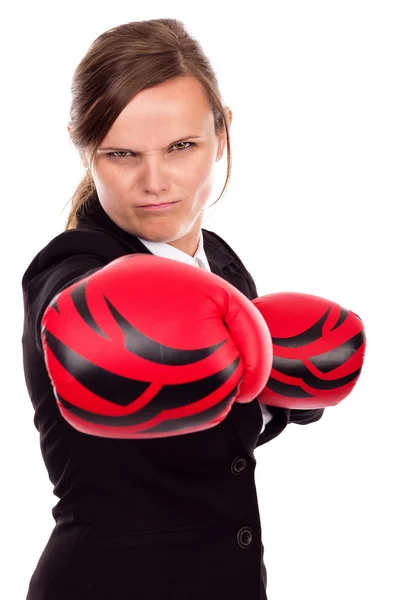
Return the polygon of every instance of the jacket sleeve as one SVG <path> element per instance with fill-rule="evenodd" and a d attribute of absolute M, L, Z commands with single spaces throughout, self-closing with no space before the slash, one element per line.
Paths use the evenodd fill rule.
<path fill-rule="evenodd" d="M 113 259 L 123 254 L 122 248 L 114 239 L 99 231 L 79 230 L 69 230 L 58 235 L 45 246 L 34 258 L 23 275 L 22 282 L 23 297 L 25 318 L 33 328 L 38 349 L 42 354 L 41 333 L 41 320 L 47 307 L 56 294 L 67 287 L 100 269 Z"/>
<path fill-rule="evenodd" d="M 304 425 L 318 421 L 324 413 L 324 409 L 289 409 L 266 405 L 273 418 L 268 422 L 260 435 L 256 444 L 256 447 L 268 442 L 279 435 L 289 423 L 294 423 Z M 239 262 L 243 269 L 248 275 L 248 283 L 250 287 L 250 301 L 259 297 L 256 285 L 251 275 L 247 270 L 237 255 L 234 255 Z"/>
<path fill-rule="evenodd" d="M 320 420 L 324 412 L 325 408 L 319 408 L 317 409 L 290 409 L 289 423 L 294 423 L 304 425 L 312 423 Z"/>

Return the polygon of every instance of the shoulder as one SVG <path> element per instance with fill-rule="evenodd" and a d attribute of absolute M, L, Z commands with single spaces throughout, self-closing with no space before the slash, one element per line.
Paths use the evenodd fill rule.
<path fill-rule="evenodd" d="M 214 244 L 214 245 L 222 247 L 234 260 L 244 268 L 244 264 L 237 254 L 227 242 L 220 236 L 214 232 L 206 229 L 202 229 L 205 240 Z"/>
<path fill-rule="evenodd" d="M 41 320 L 46 308 L 51 301 L 62 289 L 102 268 L 110 262 L 126 253 L 124 247 L 112 236 L 105 231 L 87 228 L 89 229 L 77 229 L 65 231 L 51 239 L 36 255 L 27 268 L 22 278 L 22 286 L 25 315 L 28 323 L 32 325 L 36 340 L 37 347 L 41 353 Z"/>
<path fill-rule="evenodd" d="M 251 285 L 255 291 L 255 295 L 257 295 L 256 286 L 253 277 L 245 266 L 243 262 L 238 255 L 226 241 L 220 236 L 214 232 L 203 228 L 202 229 L 204 240 L 210 244 L 215 246 L 219 250 L 224 252 L 230 256 L 235 267 L 244 277 L 248 279 Z"/>
<path fill-rule="evenodd" d="M 79 256 L 84 260 L 90 257 L 106 264 L 125 253 L 121 244 L 111 235 L 107 232 L 100 229 L 73 229 L 62 232 L 49 241 L 36 255 L 31 261 L 24 273 L 22 279 L 22 285 L 27 284 L 33 277 L 42 272 L 69 259 L 73 259 Z"/>

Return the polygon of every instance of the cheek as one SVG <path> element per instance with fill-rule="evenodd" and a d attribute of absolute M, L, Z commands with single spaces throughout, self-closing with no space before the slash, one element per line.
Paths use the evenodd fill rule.
<path fill-rule="evenodd" d="M 123 191 L 127 187 L 128 181 L 128 169 L 123 169 L 119 166 L 108 163 L 105 161 L 98 165 L 97 172 L 97 179 L 96 186 L 99 185 L 103 190 L 105 194 L 107 191 L 114 193 Z"/>
<path fill-rule="evenodd" d="M 213 176 L 212 163 L 209 159 L 204 159 L 202 160 L 195 161 L 182 170 L 180 180 L 184 185 L 185 189 L 192 191 L 194 193 L 209 187 L 212 183 Z"/>
<path fill-rule="evenodd" d="M 197 182 L 192 191 L 191 195 L 192 203 L 192 207 L 196 212 L 199 210 L 204 208 L 211 194 L 213 188 L 213 184 L 211 176 L 205 176 L 202 180 Z"/>

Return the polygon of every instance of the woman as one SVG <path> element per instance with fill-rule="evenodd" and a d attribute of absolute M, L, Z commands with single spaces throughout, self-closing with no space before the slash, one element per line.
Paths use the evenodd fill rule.
<path fill-rule="evenodd" d="M 216 427 L 193 434 L 145 440 L 112 439 L 82 434 L 67 423 L 60 414 L 46 368 L 40 334 L 43 312 L 57 293 L 125 254 L 153 254 L 196 266 L 221 276 L 251 300 L 258 296 L 254 281 L 237 255 L 220 236 L 201 227 L 207 200 L 211 192 L 214 162 L 220 160 L 227 145 L 228 161 L 227 186 L 231 167 L 229 132 L 233 112 L 223 105 L 215 74 L 199 45 L 176 19 L 162 19 L 124 24 L 106 32 L 96 39 L 76 70 L 73 78 L 71 117 L 68 130 L 87 170 L 74 195 L 66 230 L 49 242 L 31 262 L 22 279 L 25 312 L 23 350 L 26 383 L 35 411 L 35 424 L 41 435 L 41 449 L 58 502 L 52 511 L 56 524 L 31 579 L 26 600 L 138 598 L 142 600 L 224 599 L 266 600 L 266 578 L 260 520 L 254 480 L 255 464 L 254 449 L 281 433 L 289 422 L 310 423 L 322 417 L 323 409 L 301 411 L 263 406 L 256 401 L 233 405 L 228 417 Z"/>

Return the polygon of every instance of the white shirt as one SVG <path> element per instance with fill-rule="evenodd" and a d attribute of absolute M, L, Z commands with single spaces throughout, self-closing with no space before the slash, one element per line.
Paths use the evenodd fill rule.
<path fill-rule="evenodd" d="M 202 231 L 200 229 L 200 237 L 199 244 L 194 257 L 164 242 L 159 242 L 151 241 L 138 237 L 138 238 L 150 251 L 153 254 L 161 257 L 168 258 L 186 263 L 190 265 L 198 267 L 211 272 L 211 270 L 204 249 L 204 247 Z M 263 425 L 260 434 L 263 432 L 267 423 L 272 420 L 273 416 L 265 405 L 258 403 L 260 407 L 263 419 Z"/>

